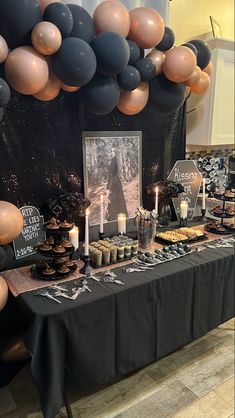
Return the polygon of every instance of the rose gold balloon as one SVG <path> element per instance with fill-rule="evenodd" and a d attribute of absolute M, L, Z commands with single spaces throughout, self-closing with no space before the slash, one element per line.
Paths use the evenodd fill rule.
<path fill-rule="evenodd" d="M 61 34 L 57 26 L 49 22 L 45 21 L 37 24 L 34 28 L 31 35 L 32 44 L 37 51 L 43 55 L 51 55 L 55 53 L 61 46 L 62 38 Z"/>
<path fill-rule="evenodd" d="M 50 101 L 57 97 L 60 91 L 61 85 L 61 83 L 55 76 L 51 71 L 47 82 L 44 88 L 38 93 L 33 96 L 36 98 L 42 101 Z"/>
<path fill-rule="evenodd" d="M 200 67 L 196 66 L 196 67 L 192 75 L 184 82 L 185 86 L 189 86 L 190 87 L 198 83 L 201 77 L 201 71 Z"/>
<path fill-rule="evenodd" d="M 154 48 L 153 49 L 146 57 L 147 58 L 151 59 L 151 60 L 155 66 L 156 70 L 156 75 L 158 75 L 162 73 L 163 71 L 163 63 L 165 59 L 165 53 Z"/>
<path fill-rule="evenodd" d="M 213 65 L 211 61 L 210 61 L 208 65 L 206 66 L 208 67 L 206 67 L 202 70 L 210 76 L 211 74 L 213 69 Z"/>
<path fill-rule="evenodd" d="M 202 72 L 201 77 L 198 83 L 192 86 L 191 89 L 192 92 L 197 94 L 201 94 L 203 93 L 209 88 L 210 84 L 210 78 L 208 74 L 203 71 Z"/>
<path fill-rule="evenodd" d="M 167 53 L 163 65 L 163 70 L 166 77 L 170 80 L 174 82 L 183 82 L 187 80 L 191 76 L 195 70 L 196 66 L 196 57 L 192 50 L 184 46 L 180 46 L 174 48 Z"/>
<path fill-rule="evenodd" d="M 151 48 L 160 43 L 163 37 L 165 28 L 163 19 L 159 13 L 155 10 L 151 8 L 143 7 L 139 7 L 130 11 L 130 31 L 128 37 L 132 40 L 136 42 L 141 48 Z"/>
<path fill-rule="evenodd" d="M 21 213 L 19 209 L 14 205 L 8 202 L 4 201 L 0 201 L 0 245 L 9 244 L 7 243 L 11 242 L 17 238 L 21 232 L 23 228 L 23 218 Z"/>
<path fill-rule="evenodd" d="M 4 62 L 6 59 L 8 55 L 8 47 L 6 42 L 4 38 L 0 35 L 0 64 Z"/>
<path fill-rule="evenodd" d="M 67 84 L 62 83 L 61 87 L 62 89 L 63 90 L 67 92 L 72 92 L 70 93 L 78 91 L 80 88 L 80 87 L 65 85 Z"/>
<path fill-rule="evenodd" d="M 127 91 L 121 90 L 120 93 L 120 98 L 117 106 L 119 110 L 123 113 L 127 115 L 134 115 L 142 111 L 146 105 L 148 100 L 149 94 L 149 84 L 145 82 L 142 82 L 136 89 L 131 91 Z"/>
<path fill-rule="evenodd" d="M 93 15 L 93 19 L 97 35 L 98 33 L 105 32 L 114 32 L 125 37 L 128 35 L 130 28 L 130 18 L 129 13 L 126 7 L 122 3 L 117 0 L 106 0 L 99 4 L 95 10 Z"/>
<path fill-rule="evenodd" d="M 29 46 L 23 46 L 15 49 L 10 52 L 6 61 L 5 66 L 5 71 L 6 77 L 9 83 L 17 92 L 28 95 L 35 94 L 42 90 L 46 84 L 48 79 L 49 73 L 48 65 L 46 59 L 31 47 Z"/>
<path fill-rule="evenodd" d="M 0 312 L 3 309 L 6 304 L 8 297 L 8 286 L 5 280 L 0 275 Z"/>
<path fill-rule="evenodd" d="M 48 5 L 56 2 L 61 2 L 61 0 L 40 0 L 40 7 L 43 13 L 44 11 Z"/>

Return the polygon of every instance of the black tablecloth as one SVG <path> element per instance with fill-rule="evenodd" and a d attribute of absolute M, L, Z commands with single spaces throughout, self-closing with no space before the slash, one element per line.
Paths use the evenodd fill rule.
<path fill-rule="evenodd" d="M 123 273 L 121 268 L 114 269 L 119 279 L 123 280 L 126 286 L 88 281 L 92 292 L 85 292 L 76 301 L 64 300 L 61 305 L 48 300 L 35 296 L 35 292 L 24 293 L 18 298 L 21 304 L 31 315 L 31 325 L 25 337 L 25 341 L 32 354 L 32 373 L 39 389 L 43 411 L 46 418 L 54 418 L 63 404 L 65 390 L 90 388 L 111 382 L 129 372 L 144 366 L 172 352 L 209 331 L 234 316 L 234 273 L 233 269 L 234 255 L 232 248 L 208 250 L 190 255 L 155 267 L 153 271 L 128 274 Z"/>

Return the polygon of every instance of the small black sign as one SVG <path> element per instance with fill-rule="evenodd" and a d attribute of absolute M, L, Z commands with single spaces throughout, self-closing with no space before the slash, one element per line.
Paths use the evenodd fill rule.
<path fill-rule="evenodd" d="M 180 219 L 180 204 L 181 200 L 186 200 L 189 206 L 187 219 L 192 221 L 196 205 L 197 199 L 201 184 L 202 178 L 201 174 L 193 160 L 178 160 L 175 164 L 168 177 L 168 179 L 177 183 L 181 183 L 184 187 L 184 192 L 180 194 L 178 198 L 174 198 L 172 199 L 175 210 L 178 220 Z"/>
<path fill-rule="evenodd" d="M 17 239 L 13 241 L 13 245 L 16 259 L 20 259 L 31 255 L 37 253 L 37 246 L 46 239 L 46 235 L 42 228 L 44 221 L 44 219 L 37 208 L 32 206 L 25 206 L 20 208 L 24 221 L 23 229 L 21 233 Z"/>

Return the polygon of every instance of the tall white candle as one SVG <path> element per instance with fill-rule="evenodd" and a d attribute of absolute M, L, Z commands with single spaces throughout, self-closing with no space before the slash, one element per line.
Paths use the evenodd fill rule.
<path fill-rule="evenodd" d="M 206 180 L 207 179 L 203 178 L 203 188 L 202 203 L 202 209 L 205 210 L 206 208 L 205 204 L 206 194 L 205 188 Z"/>
<path fill-rule="evenodd" d="M 158 213 L 158 195 L 159 191 L 158 187 L 156 187 L 155 192 L 155 211 L 157 215 Z"/>
<path fill-rule="evenodd" d="M 89 209 L 86 209 L 85 216 L 85 248 L 84 255 L 87 256 L 89 255 Z"/>
<path fill-rule="evenodd" d="M 126 215 L 123 213 L 119 213 L 117 217 L 118 227 L 118 234 L 125 234 L 126 232 Z"/>
<path fill-rule="evenodd" d="M 79 228 L 76 226 L 74 226 L 69 232 L 69 240 L 74 247 L 76 251 L 77 250 L 79 246 Z"/>
<path fill-rule="evenodd" d="M 103 220 L 104 222 L 103 218 L 104 216 L 103 209 L 103 194 L 101 194 L 100 199 L 100 233 L 103 233 Z"/>
<path fill-rule="evenodd" d="M 187 219 L 188 206 L 188 202 L 186 200 L 182 200 L 180 204 L 180 218 L 183 219 Z"/>

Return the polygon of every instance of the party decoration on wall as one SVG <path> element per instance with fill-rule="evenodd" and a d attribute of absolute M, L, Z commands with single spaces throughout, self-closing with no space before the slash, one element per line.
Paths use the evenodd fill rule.
<path fill-rule="evenodd" d="M 96 58 L 94 53 L 92 49 L 89 44 L 81 39 L 71 37 L 63 40 L 61 47 L 57 53 L 52 56 L 52 67 L 55 74 L 59 80 L 68 85 L 75 86 L 81 86 L 88 83 L 94 75 L 96 70 Z"/>
<path fill-rule="evenodd" d="M 183 83 L 174 83 L 166 78 L 163 74 L 153 78 L 150 82 L 150 100 L 154 107 L 160 112 L 164 113 L 168 113 L 172 112 L 176 110 L 183 104 L 185 97 L 185 87 Z"/>
<path fill-rule="evenodd" d="M 135 41 L 141 48 L 151 48 L 158 44 L 162 39 L 164 35 L 164 23 L 163 19 L 159 13 L 155 10 L 150 8 L 144 7 L 139 7 L 130 11 L 130 31 L 128 35 L 130 39 Z"/>
<path fill-rule="evenodd" d="M 4 201 L 0 201 L 0 245 L 9 244 L 7 243 L 11 242 L 18 237 L 21 232 L 23 228 L 23 218 L 21 213 L 19 209 L 14 205 L 8 202 Z"/>
<path fill-rule="evenodd" d="M 172 29 L 166 26 L 165 25 L 165 29 L 163 37 L 161 41 L 156 45 L 156 49 L 160 51 L 164 52 L 171 49 L 173 46 L 175 41 L 175 37 L 174 33 Z"/>
<path fill-rule="evenodd" d="M 22 45 L 30 45 L 31 32 L 35 25 L 42 20 L 42 16 L 40 6 L 38 0 L 0 0 L 0 33 L 5 39 L 7 43 L 9 48 L 12 49 Z"/>
<path fill-rule="evenodd" d="M 73 16 L 71 11 L 68 6 L 62 3 L 58 3 L 56 2 L 48 5 L 44 11 L 43 16 L 43 20 L 46 21 L 53 23 L 58 29 L 60 32 L 62 37 L 64 38 L 69 36 L 73 28 Z"/>
<path fill-rule="evenodd" d="M 129 13 L 127 9 L 120 1 L 116 0 L 106 0 L 99 4 L 95 10 L 93 16 L 94 25 L 95 25 L 96 34 L 99 34 L 103 32 L 114 32 L 125 37 L 128 35 L 130 28 L 130 17 Z"/>
<path fill-rule="evenodd" d="M 123 113 L 129 115 L 137 114 L 146 106 L 149 97 L 156 110 L 163 113 L 173 112 L 180 107 L 190 94 L 203 94 L 209 87 L 212 68 L 211 54 L 206 42 L 196 39 L 179 46 L 174 45 L 175 37 L 173 30 L 165 25 L 161 15 L 154 9 L 147 7 L 137 7 L 129 12 L 120 0 L 104 0 L 97 6 L 92 17 L 84 8 L 75 4 L 65 4 L 60 0 L 0 0 L 0 121 L 3 115 L 3 110 L 10 98 L 9 86 L 21 94 L 32 95 L 39 101 L 52 101 L 62 92 L 78 93 L 83 99 L 88 112 L 105 115 L 117 107 Z"/>
<path fill-rule="evenodd" d="M 8 286 L 6 282 L 3 277 L 0 276 L 0 313 L 2 309 L 3 309 L 7 302 L 8 296 Z"/>
<path fill-rule="evenodd" d="M 122 89 L 127 91 L 131 91 L 138 87 L 141 81 L 141 77 L 139 71 L 134 66 L 128 65 L 127 65 L 122 72 L 120 72 L 117 76 L 117 80 L 119 85 Z"/>
<path fill-rule="evenodd" d="M 24 225 L 22 230 L 18 237 L 13 241 L 13 246 L 16 259 L 20 259 L 31 255 L 37 253 L 37 246 L 41 243 L 46 239 L 46 234 L 43 228 L 44 218 L 36 207 L 32 206 L 25 206 L 19 209 L 19 210 L 22 215 L 23 221 L 24 221 Z"/>
<path fill-rule="evenodd" d="M 8 55 L 8 47 L 6 42 L 4 38 L 0 35 L 0 64 L 4 62 L 6 59 Z"/>
<path fill-rule="evenodd" d="M 194 45 L 196 47 L 197 51 L 197 65 L 203 70 L 209 64 L 211 57 L 211 53 L 205 41 L 197 39 L 199 40 L 191 40 L 190 43 Z"/>
<path fill-rule="evenodd" d="M 6 61 L 5 66 L 5 74 L 10 86 L 14 88 L 18 92 L 27 95 L 32 95 L 37 93 L 43 89 L 46 84 L 48 79 L 49 73 L 48 65 L 46 59 L 31 47 L 29 46 L 23 46 L 15 49 L 10 52 Z"/>
<path fill-rule="evenodd" d="M 108 75 L 114 75 L 120 72 L 125 68 L 128 63 L 130 56 L 130 51 L 126 39 L 122 36 L 112 32 L 104 32 L 99 35 L 91 42 L 91 46 L 96 56 L 97 62 L 97 72 Z"/>
<path fill-rule="evenodd" d="M 119 110 L 123 113 L 127 115 L 135 115 L 142 111 L 145 107 L 148 101 L 149 95 L 149 84 L 147 83 L 142 82 L 136 89 L 130 92 L 125 91 L 121 90 L 120 94 L 120 98 L 117 106 Z"/>
<path fill-rule="evenodd" d="M 70 36 L 73 37 L 79 38 L 89 43 L 91 42 L 95 35 L 95 29 L 93 21 L 91 17 L 87 11 L 83 8 L 77 5 L 73 4 L 68 4 L 68 6 L 71 11 L 73 18 L 73 27 Z"/>
<path fill-rule="evenodd" d="M 53 54 L 60 48 L 62 40 L 61 34 L 59 30 L 53 23 L 47 22 L 40 22 L 33 29 L 31 37 L 32 43 L 36 51 L 43 55 L 51 55 Z"/>
<path fill-rule="evenodd" d="M 83 89 L 83 95 L 85 103 L 87 110 L 93 113 L 103 115 L 110 113 L 116 106 L 118 102 L 120 93 L 118 84 L 116 80 L 112 77 L 99 74 L 96 74 L 90 83 L 87 84 Z"/>
<path fill-rule="evenodd" d="M 2 107 L 6 105 L 10 99 L 10 89 L 7 83 L 1 77 L 0 79 L 0 107 Z"/>

